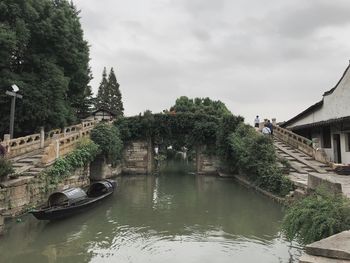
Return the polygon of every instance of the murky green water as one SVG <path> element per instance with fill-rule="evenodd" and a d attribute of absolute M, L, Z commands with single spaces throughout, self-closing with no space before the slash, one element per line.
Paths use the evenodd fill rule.
<path fill-rule="evenodd" d="M 51 223 L 38 221 L 29 215 L 22 218 L 22 223 L 12 222 L 6 234 L 0 241 L 0 262 L 13 263 L 63 262 L 67 263 L 90 262 L 159 262 L 163 263 L 182 262 L 231 262 L 297 262 L 300 252 L 298 248 L 292 248 L 289 242 L 284 241 L 279 232 L 280 223 L 283 216 L 283 210 L 281 206 L 255 192 L 237 184 L 234 180 L 211 177 L 184 175 L 158 177 L 144 176 L 118 178 L 119 191 L 99 206 L 80 215 L 59 222 Z"/>

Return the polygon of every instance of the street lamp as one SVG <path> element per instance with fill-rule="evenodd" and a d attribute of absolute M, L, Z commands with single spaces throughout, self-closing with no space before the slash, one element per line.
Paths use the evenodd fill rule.
<path fill-rule="evenodd" d="M 14 92 L 8 91 L 6 91 L 6 94 L 10 96 L 12 96 L 11 103 L 10 121 L 10 136 L 11 140 L 13 138 L 14 126 L 15 108 L 16 97 L 17 98 L 22 99 L 23 96 L 17 93 L 19 90 L 18 86 L 14 84 L 11 86 Z"/>

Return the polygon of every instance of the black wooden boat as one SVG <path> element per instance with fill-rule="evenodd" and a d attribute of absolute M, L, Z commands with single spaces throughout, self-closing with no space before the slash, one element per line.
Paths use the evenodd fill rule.
<path fill-rule="evenodd" d="M 30 211 L 37 219 L 42 220 L 55 220 L 65 218 L 73 215 L 79 213 L 111 195 L 114 191 L 116 187 L 116 182 L 112 180 L 105 180 L 101 181 L 98 181 L 91 184 L 86 192 L 80 188 L 70 188 L 66 190 L 55 192 L 50 195 L 46 206 Z"/>

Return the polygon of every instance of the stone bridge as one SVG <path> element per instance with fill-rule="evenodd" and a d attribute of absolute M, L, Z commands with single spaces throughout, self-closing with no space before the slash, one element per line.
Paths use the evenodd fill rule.
<path fill-rule="evenodd" d="M 298 135 L 289 130 L 280 127 L 275 124 L 273 125 L 274 141 L 274 145 L 278 156 L 287 160 L 290 164 L 290 168 L 288 172 L 288 176 L 297 187 L 296 194 L 304 194 L 309 189 L 316 189 L 320 184 L 324 185 L 333 192 L 337 192 L 342 193 L 350 199 L 350 176 L 340 175 L 334 172 L 327 156 L 323 149 L 319 146 L 318 142 L 314 142 L 304 137 Z"/>
<path fill-rule="evenodd" d="M 79 124 L 66 127 L 62 129 L 55 129 L 47 132 L 46 133 L 42 127 L 39 133 L 17 138 L 11 139 L 8 134 L 4 135 L 4 139 L 3 143 L 7 150 L 7 158 L 12 161 L 16 174 L 21 174 L 26 173 L 30 175 L 34 175 L 42 170 L 46 167 L 54 163 L 56 159 L 67 154 L 75 149 L 76 143 L 82 138 L 89 137 L 91 131 L 97 122 L 95 121 L 84 121 Z"/>

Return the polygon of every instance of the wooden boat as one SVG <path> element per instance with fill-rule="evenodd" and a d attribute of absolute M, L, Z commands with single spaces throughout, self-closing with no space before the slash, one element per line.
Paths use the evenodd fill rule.
<path fill-rule="evenodd" d="M 86 192 L 80 188 L 71 188 L 61 191 L 55 192 L 50 195 L 46 206 L 30 211 L 37 219 L 42 220 L 55 220 L 65 218 L 81 212 L 113 194 L 116 187 L 116 182 L 112 180 L 105 180 L 101 181 L 98 181 L 91 184 Z"/>

